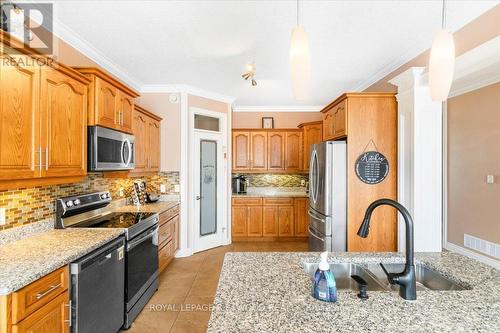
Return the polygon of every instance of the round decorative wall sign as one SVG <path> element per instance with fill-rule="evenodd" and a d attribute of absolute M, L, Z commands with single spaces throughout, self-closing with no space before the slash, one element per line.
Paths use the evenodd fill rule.
<path fill-rule="evenodd" d="M 389 170 L 389 163 L 384 155 L 377 151 L 366 151 L 361 154 L 357 159 L 355 165 L 355 169 L 357 177 L 363 182 L 367 184 L 377 184 L 381 182 L 387 177 Z"/>

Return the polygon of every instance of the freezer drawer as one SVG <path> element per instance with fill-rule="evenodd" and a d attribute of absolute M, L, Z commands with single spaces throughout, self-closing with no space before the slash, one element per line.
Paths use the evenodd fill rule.
<path fill-rule="evenodd" d="M 330 216 L 326 216 L 319 213 L 310 207 L 308 211 L 309 219 L 309 225 L 313 227 L 312 228 L 316 230 L 321 234 L 328 236 L 332 236 L 332 219 Z"/>

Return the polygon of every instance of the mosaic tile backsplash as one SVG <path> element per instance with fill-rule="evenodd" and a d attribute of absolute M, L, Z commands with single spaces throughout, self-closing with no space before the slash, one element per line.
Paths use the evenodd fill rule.
<path fill-rule="evenodd" d="M 308 182 L 308 175 L 302 174 L 243 174 L 234 174 L 232 175 L 244 175 L 247 179 L 249 187 L 299 187 L 304 186 L 300 183 L 303 181 Z"/>
<path fill-rule="evenodd" d="M 0 191 L 0 208 L 6 208 L 6 225 L 0 226 L 0 230 L 7 229 L 15 226 L 27 224 L 52 217 L 55 208 L 54 203 L 56 198 L 96 191 L 109 190 L 113 198 L 120 199 L 120 189 L 124 189 L 124 197 L 129 197 L 130 192 L 134 181 L 141 179 L 147 182 L 147 186 L 150 191 L 156 193 L 160 193 L 160 184 L 166 184 L 166 194 L 174 194 L 174 185 L 179 184 L 179 172 L 171 172 L 165 173 L 163 172 L 156 175 L 138 178 L 104 178 L 102 173 L 89 173 L 86 177 L 83 182 L 21 189 Z"/>

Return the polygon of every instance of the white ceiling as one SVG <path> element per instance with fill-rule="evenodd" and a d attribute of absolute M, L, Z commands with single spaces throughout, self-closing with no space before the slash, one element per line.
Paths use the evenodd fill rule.
<path fill-rule="evenodd" d="M 291 30 L 295 23 L 295 1 L 56 1 L 55 10 L 56 23 L 55 33 L 85 51 L 114 74 L 139 89 L 154 90 L 170 84 L 183 84 L 234 97 L 236 106 L 281 106 L 324 105 L 343 91 L 355 91 L 363 89 L 429 47 L 434 33 L 441 25 L 441 1 L 300 1 L 300 20 L 310 37 L 312 69 L 310 99 L 300 104 L 292 98 L 288 53 Z M 448 1 L 448 27 L 454 32 L 500 2 L 496 1 Z M 253 87 L 240 76 L 249 62 L 256 62 L 258 86 Z"/>

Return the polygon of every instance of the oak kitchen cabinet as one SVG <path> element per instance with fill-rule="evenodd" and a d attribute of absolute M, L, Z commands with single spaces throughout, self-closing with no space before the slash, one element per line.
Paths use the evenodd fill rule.
<path fill-rule="evenodd" d="M 373 220 L 382 221 L 374 224 L 370 227 L 370 237 L 365 239 L 357 236 L 359 225 L 363 218 L 367 207 L 374 201 L 381 198 L 397 199 L 397 103 L 394 93 L 372 93 L 345 93 L 337 98 L 323 109 L 323 140 L 348 139 L 347 160 L 347 207 L 348 251 L 397 251 L 397 215 L 395 210 L 389 207 L 381 207 L 374 211 Z M 387 177 L 381 182 L 377 184 L 365 184 L 357 177 L 355 168 L 356 160 L 365 152 L 374 150 L 381 153 L 387 158 L 389 169 Z"/>
<path fill-rule="evenodd" d="M 86 173 L 87 86 L 90 82 L 85 76 L 49 58 L 41 56 L 25 48 L 26 54 L 21 54 L 8 46 L 18 43 L 14 39 L 4 42 L 4 35 L 0 31 L 0 78 L 0 145 L 0 189 L 74 182 L 81 180 Z"/>
<path fill-rule="evenodd" d="M 43 277 L 21 289 L 5 296 L 0 296 L 0 333 L 25 333 L 23 332 L 38 333 L 50 332 L 59 333 L 69 333 L 70 311 L 68 284 L 68 267 L 65 266 Z"/>
<path fill-rule="evenodd" d="M 129 173 L 133 174 L 153 172 L 158 172 L 160 165 L 160 148 L 161 144 L 160 135 L 160 124 L 162 119 L 156 115 L 138 105 L 135 105 L 132 120 L 132 127 L 135 140 L 135 168 Z"/>
<path fill-rule="evenodd" d="M 255 129 L 234 129 L 232 137 L 233 139 L 233 171 L 238 172 L 263 173 L 270 172 L 298 172 L 302 171 L 303 161 L 303 153 L 302 130 L 294 129 L 275 129 L 271 130 Z"/>
<path fill-rule="evenodd" d="M 88 102 L 88 124 L 92 126 L 97 125 L 128 133 L 132 133 L 132 123 L 134 108 L 134 99 L 140 95 L 138 93 L 101 69 L 93 67 L 73 67 L 79 72 L 87 76 L 90 80 Z"/>
<path fill-rule="evenodd" d="M 323 141 L 323 121 L 317 121 L 315 122 L 303 123 L 297 126 L 303 130 L 303 171 L 309 171 L 310 154 L 311 150 L 311 145 L 314 144 L 319 143 Z"/>
<path fill-rule="evenodd" d="M 232 202 L 232 238 L 236 241 L 244 241 L 261 239 L 264 240 L 292 240 L 297 238 L 307 237 L 308 218 L 307 217 L 307 198 L 282 198 L 268 197 L 262 198 L 248 197 L 233 197 Z"/>
<path fill-rule="evenodd" d="M 175 205 L 175 206 L 159 214 L 159 229 L 158 244 L 159 270 L 161 274 L 174 257 L 175 253 L 179 248 L 179 205 Z"/>

